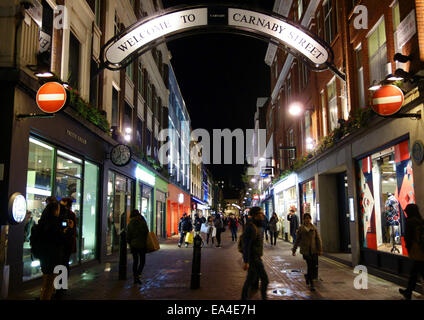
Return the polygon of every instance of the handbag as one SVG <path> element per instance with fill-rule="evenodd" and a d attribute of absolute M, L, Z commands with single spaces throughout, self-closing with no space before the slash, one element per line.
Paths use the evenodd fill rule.
<path fill-rule="evenodd" d="M 193 242 L 193 237 L 194 239 L 193 233 L 189 232 L 187 232 L 185 238 L 185 243 L 187 243 L 192 244 Z"/>
<path fill-rule="evenodd" d="M 160 245 L 155 233 L 153 232 L 149 232 L 147 237 L 146 246 L 146 252 L 149 253 L 156 251 L 157 251 L 160 249 Z"/>

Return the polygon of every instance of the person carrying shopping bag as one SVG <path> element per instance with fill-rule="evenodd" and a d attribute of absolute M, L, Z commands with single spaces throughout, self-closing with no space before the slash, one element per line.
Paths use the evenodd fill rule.
<path fill-rule="evenodd" d="M 318 256 L 322 254 L 322 242 L 318 230 L 312 223 L 312 219 L 310 214 L 306 213 L 303 216 L 303 224 L 298 228 L 296 236 L 296 240 L 292 250 L 293 255 L 295 257 L 297 248 L 300 247 L 300 252 L 307 264 L 307 273 L 305 276 L 306 284 L 310 286 L 311 291 L 315 291 L 314 281 L 318 276 Z"/>
<path fill-rule="evenodd" d="M 149 232 L 148 227 L 146 221 L 143 217 L 138 210 L 132 210 L 130 217 L 130 221 L 127 228 L 127 242 L 129 243 L 132 255 L 133 255 L 133 268 L 134 284 L 142 284 L 139 278 L 143 270 L 145 264 L 146 258 L 147 237 Z"/>

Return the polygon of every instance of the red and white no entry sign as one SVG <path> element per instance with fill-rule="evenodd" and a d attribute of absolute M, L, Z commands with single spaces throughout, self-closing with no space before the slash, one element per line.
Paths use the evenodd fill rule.
<path fill-rule="evenodd" d="M 40 87 L 37 93 L 36 97 L 36 101 L 38 106 L 43 112 L 50 113 L 55 113 L 59 111 L 63 108 L 66 103 L 67 98 L 67 94 L 65 88 L 60 83 L 54 82 L 49 82 Z"/>
<path fill-rule="evenodd" d="M 378 114 L 382 116 L 388 116 L 392 115 L 396 113 L 400 110 L 402 106 L 404 101 L 404 97 L 403 93 L 401 89 L 393 85 L 385 85 L 379 89 L 374 92 L 372 99 L 372 107 L 374 111 Z"/>

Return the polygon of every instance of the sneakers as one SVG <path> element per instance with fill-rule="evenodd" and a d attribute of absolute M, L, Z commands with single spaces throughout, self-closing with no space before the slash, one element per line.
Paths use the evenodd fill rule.
<path fill-rule="evenodd" d="M 399 292 L 406 300 L 411 300 L 412 293 L 409 292 L 405 289 L 401 289 L 400 287 Z"/>
<path fill-rule="evenodd" d="M 178 244 L 178 247 L 181 248 L 181 244 Z"/>

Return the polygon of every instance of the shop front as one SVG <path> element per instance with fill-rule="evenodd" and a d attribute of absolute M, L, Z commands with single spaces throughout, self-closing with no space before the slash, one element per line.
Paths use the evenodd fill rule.
<path fill-rule="evenodd" d="M 402 260 L 396 260 L 392 256 L 400 256 L 407 257 L 408 253 L 405 244 L 406 216 L 404 209 L 409 203 L 415 203 L 414 174 L 411 156 L 411 147 L 409 138 L 385 146 L 357 160 L 359 197 L 360 219 L 361 250 L 363 258 L 368 265 L 391 269 L 390 263 L 395 268 L 397 263 L 402 265 Z"/>
<path fill-rule="evenodd" d="M 189 194 L 187 193 L 177 186 L 173 184 L 168 184 L 168 191 L 169 195 L 167 203 L 168 209 L 167 237 L 178 234 L 178 224 L 180 219 L 184 213 L 191 214 L 192 210 L 191 209 L 191 202 Z"/>
<path fill-rule="evenodd" d="M 158 237 L 165 238 L 167 237 L 167 221 L 166 217 L 167 211 L 167 200 L 168 186 L 168 182 L 156 175 L 155 188 L 154 216 L 154 226 L 151 230 L 155 232 Z"/>
<path fill-rule="evenodd" d="M 290 234 L 290 226 L 287 218 L 290 208 L 298 208 L 297 176 L 296 174 L 291 174 L 291 175 L 281 180 L 281 181 L 274 185 L 274 197 L 275 211 L 279 218 L 280 229 L 279 236 L 287 241 L 291 241 Z M 296 215 L 300 214 L 297 210 Z"/>
<path fill-rule="evenodd" d="M 210 210 L 209 204 L 193 196 L 191 196 L 191 200 L 192 216 L 194 216 L 194 213 L 198 213 L 202 215 L 203 217 L 207 218 L 210 214 L 209 210 Z"/>
<path fill-rule="evenodd" d="M 100 259 L 101 232 L 100 223 L 102 216 L 102 198 L 105 151 L 105 145 L 111 139 L 97 128 L 89 123 L 78 121 L 72 110 L 65 110 L 55 115 L 54 119 L 44 119 L 28 118 L 21 120 L 14 118 L 9 159 L 6 163 L 8 175 L 7 179 L 7 193 L 18 192 L 25 196 L 27 204 L 27 215 L 22 223 L 9 225 L 8 231 L 7 254 L 7 263 L 10 271 L 8 275 L 10 288 L 20 288 L 22 283 L 41 276 L 40 262 L 31 256 L 30 239 L 32 226 L 38 222 L 45 207 L 47 197 L 53 196 L 59 200 L 70 197 L 73 201 L 71 210 L 76 214 L 76 245 L 70 259 L 71 267 L 93 260 Z M 33 97 L 20 89 L 15 87 L 14 96 L 14 113 L 19 114 L 28 114 L 37 109 Z"/>
<path fill-rule="evenodd" d="M 303 214 L 307 213 L 311 215 L 313 225 L 317 225 L 320 219 L 319 214 L 317 211 L 316 195 L 315 188 L 315 179 L 312 179 L 308 181 L 300 184 L 300 206 L 299 219 L 299 223 L 302 223 Z"/>

